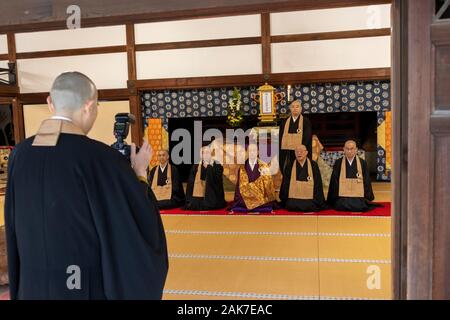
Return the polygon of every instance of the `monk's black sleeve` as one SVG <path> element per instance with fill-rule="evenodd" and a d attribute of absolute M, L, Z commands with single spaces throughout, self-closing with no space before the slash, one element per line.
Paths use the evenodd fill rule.
<path fill-rule="evenodd" d="M 161 299 L 168 269 L 168 261 L 166 240 L 162 222 L 153 193 L 147 185 L 139 181 L 128 162 L 113 150 L 107 155 L 103 154 L 85 168 L 82 177 L 93 220 L 101 246 L 101 258 L 104 293 L 107 299 Z"/>
<path fill-rule="evenodd" d="M 323 204 L 325 201 L 324 197 L 323 186 L 320 171 L 318 166 L 316 162 L 312 160 L 312 167 L 314 179 L 314 196 L 315 200 Z"/>
<path fill-rule="evenodd" d="M 240 189 L 239 185 L 240 181 L 240 173 L 241 167 L 239 167 L 237 171 L 236 185 L 235 188 L 234 201 L 237 201 L 239 196 Z"/>
<path fill-rule="evenodd" d="M 306 146 L 308 153 L 308 157 L 311 161 L 312 157 L 312 126 L 310 120 L 306 117 L 304 117 L 303 120 L 303 139 L 302 143 Z"/>
<path fill-rule="evenodd" d="M 188 179 L 187 187 L 186 192 L 186 205 L 191 201 L 193 193 L 193 187 L 195 179 L 195 177 L 198 166 L 197 164 L 193 164 L 191 168 L 190 173 Z"/>
<path fill-rule="evenodd" d="M 176 167 L 172 165 L 172 177 L 173 195 L 175 200 L 180 203 L 185 201 L 185 194 L 183 188 L 182 183 L 180 179 L 179 173 Z"/>
<path fill-rule="evenodd" d="M 289 191 L 289 187 L 292 170 L 292 167 L 286 167 L 284 170 L 283 174 L 282 185 L 281 183 L 279 198 L 280 196 L 281 205 L 284 207 L 288 199 Z"/>
<path fill-rule="evenodd" d="M 279 152 L 278 159 L 279 157 L 279 168 L 281 172 L 283 172 L 286 159 L 286 153 L 281 149 L 283 136 L 284 128 L 286 124 L 286 119 L 282 119 L 281 124 L 280 122 L 279 137 L 279 144 L 278 148 Z"/>
<path fill-rule="evenodd" d="M 339 193 L 339 179 L 340 171 L 342 160 L 342 158 L 336 161 L 333 167 L 332 175 L 331 175 L 328 193 L 327 200 L 327 202 L 331 205 L 333 205 L 336 201 L 338 197 Z"/>
<path fill-rule="evenodd" d="M 4 209 L 7 252 L 10 298 L 12 300 L 17 300 L 17 297 L 20 279 L 20 260 L 18 252 L 17 242 L 16 238 L 14 205 L 14 183 L 11 177 L 14 170 L 14 149 L 10 155 L 8 163 L 8 177 L 5 198 L 5 205 Z"/>
<path fill-rule="evenodd" d="M 373 201 L 374 199 L 374 194 L 372 189 L 372 185 L 370 179 L 370 174 L 367 166 L 367 162 L 363 160 L 361 160 L 361 164 L 363 173 L 364 191 L 364 196 L 366 200 Z"/>
<path fill-rule="evenodd" d="M 148 177 L 148 181 L 150 186 L 151 186 L 153 180 L 157 167 L 156 165 L 155 167 L 150 170 L 150 173 Z"/>

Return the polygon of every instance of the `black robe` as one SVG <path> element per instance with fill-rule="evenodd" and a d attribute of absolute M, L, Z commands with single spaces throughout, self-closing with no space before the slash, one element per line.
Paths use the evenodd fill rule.
<path fill-rule="evenodd" d="M 294 150 L 281 150 L 284 129 L 288 119 L 291 118 L 290 125 L 287 133 L 297 133 L 298 126 L 298 122 L 300 119 L 300 115 L 294 123 L 291 115 L 289 118 L 283 119 L 280 125 L 279 136 L 279 164 L 281 172 L 291 167 L 296 158 Z M 302 144 L 306 146 L 308 153 L 308 158 L 312 161 L 312 128 L 311 123 L 309 119 L 303 115 L 303 125 Z"/>
<path fill-rule="evenodd" d="M 8 179 L 5 203 L 5 217 L 11 299 L 161 299 L 168 268 L 168 259 L 165 235 L 154 194 L 146 184 L 139 181 L 126 158 L 117 151 L 102 143 L 81 135 L 61 133 L 57 145 L 53 147 L 32 146 L 33 137 L 25 140 L 14 149 L 9 160 Z M 81 287 L 69 289 L 67 282 L 74 284 L 78 275 Z M 79 271 L 71 271 L 72 266 L 78 267 Z"/>
<path fill-rule="evenodd" d="M 374 196 L 370 179 L 370 175 L 368 170 L 366 161 L 360 158 L 363 177 L 364 193 L 364 198 L 356 197 L 339 197 L 339 181 L 341 170 L 342 161 L 345 159 L 346 163 L 346 178 L 356 178 L 357 170 L 357 164 L 356 155 L 351 166 L 345 156 L 337 160 L 334 165 L 329 187 L 327 200 L 328 204 L 338 211 L 365 212 L 380 206 L 369 202 L 374 200 Z"/>
<path fill-rule="evenodd" d="M 180 207 L 184 205 L 185 200 L 185 196 L 181 180 L 180 179 L 178 171 L 175 166 L 168 163 L 163 173 L 159 165 L 151 169 L 149 176 L 149 183 L 151 187 L 156 170 L 157 168 L 159 170 L 157 185 L 162 186 L 166 185 L 167 175 L 169 164 L 171 167 L 171 172 L 172 194 L 171 199 L 158 201 L 157 202 L 159 209 L 168 209 Z"/>
<path fill-rule="evenodd" d="M 198 211 L 213 210 L 224 208 L 226 204 L 223 185 L 223 167 L 219 162 L 214 162 L 213 165 L 208 165 L 206 169 L 202 164 L 200 179 L 206 181 L 205 192 L 205 198 L 193 197 L 193 193 L 194 183 L 198 167 L 198 164 L 194 164 L 191 169 L 188 181 L 186 193 L 186 201 L 185 210 L 194 210 Z"/>
<path fill-rule="evenodd" d="M 285 170 L 280 190 L 280 195 L 281 205 L 289 211 L 300 212 L 317 212 L 326 209 L 327 207 L 325 200 L 321 175 L 317 163 L 311 160 L 312 171 L 314 182 L 314 199 L 310 200 L 304 199 L 297 199 L 289 198 L 289 190 L 292 171 L 292 165 Z M 296 181 L 307 181 L 308 173 L 308 162 L 306 161 L 303 167 L 296 160 Z"/>

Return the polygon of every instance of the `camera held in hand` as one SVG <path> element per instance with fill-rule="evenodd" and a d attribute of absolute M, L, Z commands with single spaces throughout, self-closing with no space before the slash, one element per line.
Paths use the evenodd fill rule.
<path fill-rule="evenodd" d="M 119 113 L 115 115 L 115 120 L 113 132 L 115 137 L 117 141 L 110 146 L 117 150 L 122 154 L 130 161 L 131 151 L 131 146 L 127 144 L 125 140 L 129 133 L 130 125 L 135 123 L 135 115 L 128 113 Z M 136 147 L 136 152 L 138 152 L 138 147 Z"/>

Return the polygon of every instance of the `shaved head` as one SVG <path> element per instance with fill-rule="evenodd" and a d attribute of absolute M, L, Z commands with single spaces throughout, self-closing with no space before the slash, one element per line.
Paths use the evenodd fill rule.
<path fill-rule="evenodd" d="M 305 145 L 301 144 L 295 148 L 295 152 L 296 158 L 300 163 L 303 163 L 305 161 L 308 154 L 308 153 L 307 149 Z"/>
<path fill-rule="evenodd" d="M 295 117 L 299 116 L 301 113 L 302 112 L 302 108 L 300 100 L 296 100 L 292 102 L 289 107 L 292 115 Z"/>
<path fill-rule="evenodd" d="M 348 140 L 347 142 L 346 140 L 344 147 L 348 145 L 351 146 L 349 145 L 353 145 L 356 149 L 357 145 L 356 142 L 353 140 Z"/>
<path fill-rule="evenodd" d="M 160 164 L 164 166 L 168 161 L 169 159 L 169 151 L 166 149 L 162 149 L 158 151 L 157 154 L 158 162 L 159 160 Z"/>
<path fill-rule="evenodd" d="M 58 76 L 55 80 L 50 91 L 50 95 L 52 103 L 55 109 L 56 113 L 61 113 L 70 114 L 78 110 L 90 101 L 97 99 L 97 89 L 92 80 L 85 75 L 79 72 L 66 72 Z"/>
<path fill-rule="evenodd" d="M 345 156 L 350 160 L 354 158 L 357 153 L 357 145 L 355 141 L 353 140 L 349 140 L 347 141 L 346 141 L 343 149 L 344 151 Z"/>
<path fill-rule="evenodd" d="M 163 153 L 169 155 L 169 153 L 168 149 L 162 149 L 157 152 L 159 153 Z"/>

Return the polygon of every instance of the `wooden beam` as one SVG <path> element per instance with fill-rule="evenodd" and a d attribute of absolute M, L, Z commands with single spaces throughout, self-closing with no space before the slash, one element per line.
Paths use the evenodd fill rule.
<path fill-rule="evenodd" d="M 78 0 L 77 4 L 81 8 L 81 23 L 83 28 L 110 25 L 191 19 L 238 15 L 259 14 L 265 12 L 284 12 L 289 11 L 323 9 L 358 6 L 384 4 L 391 3 L 391 0 L 249 0 L 245 1 L 237 0 L 199 0 L 195 1 L 175 0 L 158 1 L 138 0 L 131 2 L 125 2 L 121 0 L 109 0 L 107 6 L 90 0 Z M 0 33 L 13 32 L 26 32 L 61 29 L 67 29 L 66 20 L 68 16 L 66 10 L 69 5 L 73 4 L 73 0 L 60 0 L 49 5 L 47 1 L 30 1 L 18 0 L 10 3 L 0 13 Z M 22 13 L 28 11 L 27 16 Z"/>
<path fill-rule="evenodd" d="M 107 101 L 128 100 L 131 93 L 133 95 L 135 91 L 128 89 L 121 89 L 102 89 L 98 90 L 98 99 L 100 100 Z M 21 103 L 25 105 L 30 104 L 46 104 L 47 102 L 46 100 L 49 95 L 49 92 L 40 92 L 36 93 L 23 93 L 19 95 L 19 99 Z"/>
<path fill-rule="evenodd" d="M 136 91 L 127 89 L 121 88 L 123 89 L 102 89 L 98 90 L 98 99 L 101 100 L 109 101 L 128 100 L 129 94 L 135 94 L 135 92 Z"/>
<path fill-rule="evenodd" d="M 260 44 L 261 42 L 261 37 L 246 37 L 242 38 L 216 39 L 206 40 L 184 41 L 162 43 L 140 44 L 136 44 L 136 51 L 142 51 L 165 50 L 175 49 L 196 48 L 208 47 L 231 46 L 241 45 Z"/>
<path fill-rule="evenodd" d="M 267 75 L 271 73 L 271 50 L 270 17 L 270 13 L 262 13 L 261 16 L 261 31 L 262 59 L 262 73 Z"/>
<path fill-rule="evenodd" d="M 19 87 L 17 86 L 13 86 L 0 84 L 0 96 L 5 97 L 12 97 L 17 96 L 19 92 Z"/>
<path fill-rule="evenodd" d="M 127 36 L 133 44 L 132 46 L 109 46 L 103 47 L 83 48 L 43 51 L 17 53 L 17 59 L 26 59 L 56 57 L 81 55 L 102 54 L 126 52 L 133 57 L 133 52 L 140 51 L 167 50 L 176 49 L 194 48 L 228 46 L 262 44 L 263 68 L 263 73 L 270 73 L 270 60 L 271 56 L 270 44 L 273 43 L 324 40 L 354 38 L 368 37 L 387 36 L 391 34 L 390 28 L 328 32 L 304 34 L 270 36 L 270 16 L 267 12 L 261 15 L 261 29 L 262 37 L 250 37 L 223 39 L 216 39 L 159 43 L 140 44 L 134 45 L 134 30 L 133 25 L 127 25 Z M 9 55 L 0 55 L 0 60 L 5 59 L 9 59 L 12 57 Z M 133 62 L 135 65 L 135 53 Z"/>
<path fill-rule="evenodd" d="M 102 54 L 115 53 L 126 52 L 127 50 L 126 46 L 107 46 L 103 47 L 83 48 L 70 49 L 56 50 L 45 51 L 27 52 L 17 53 L 17 59 L 29 59 L 40 58 L 57 57 L 70 56 L 85 55 Z"/>
<path fill-rule="evenodd" d="M 128 82 L 128 88 L 137 90 L 164 89 L 170 88 L 172 89 L 195 88 L 259 85 L 265 82 L 275 85 L 279 84 L 302 83 L 334 82 L 343 81 L 372 80 L 385 80 L 390 79 L 390 68 L 376 68 L 372 69 L 362 69 L 340 70 L 309 72 L 279 73 L 268 74 L 268 78 L 261 74 L 205 77 L 178 78 L 162 79 L 138 80 Z"/>
<path fill-rule="evenodd" d="M 380 29 L 373 29 L 355 30 L 347 31 L 327 32 L 315 33 L 299 34 L 285 35 L 271 36 L 271 43 L 292 42 L 310 41 L 325 40 L 340 39 L 359 38 L 372 37 L 387 36 L 391 35 L 391 28 L 382 28 Z"/>

